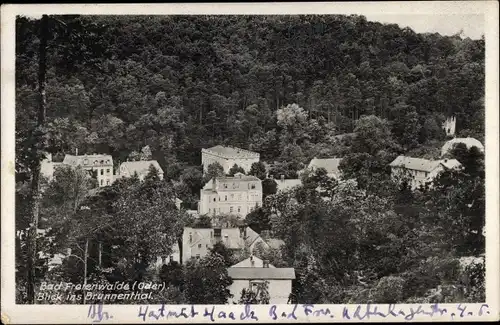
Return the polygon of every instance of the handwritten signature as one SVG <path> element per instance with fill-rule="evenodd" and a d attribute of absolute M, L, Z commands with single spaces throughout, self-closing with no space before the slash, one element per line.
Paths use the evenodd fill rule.
<path fill-rule="evenodd" d="M 408 307 L 391 304 L 384 306 L 376 306 L 369 304 L 344 306 L 339 314 L 335 315 L 333 309 L 322 307 L 316 307 L 312 304 L 294 305 L 270 305 L 266 316 L 262 314 L 262 320 L 299 320 L 304 320 L 312 317 L 318 320 L 323 317 L 340 319 L 346 321 L 357 321 L 375 319 L 397 318 L 407 321 L 411 321 L 418 315 L 423 315 L 431 317 L 438 316 L 448 316 L 451 320 L 473 316 L 481 316 L 490 314 L 488 304 L 481 304 L 480 307 L 463 304 L 459 304 L 454 308 L 445 308 L 437 304 L 421 305 Z M 235 321 L 249 320 L 259 321 L 258 311 L 262 312 L 262 308 L 256 308 L 256 305 L 244 305 L 240 312 L 226 310 L 223 306 L 216 306 L 202 307 L 193 305 L 189 307 L 169 306 L 162 304 L 159 308 L 147 305 L 139 306 L 138 317 L 144 321 L 154 321 L 162 319 L 182 318 L 186 319 L 203 318 L 212 322 L 229 319 Z M 105 311 L 102 304 L 89 305 L 88 316 L 94 323 L 103 322 L 114 318 L 109 312 Z"/>

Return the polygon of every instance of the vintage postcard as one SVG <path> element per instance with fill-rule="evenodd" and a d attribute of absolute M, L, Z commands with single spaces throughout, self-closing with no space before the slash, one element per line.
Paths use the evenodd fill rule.
<path fill-rule="evenodd" d="M 432 2 L 271 3 L 8 5 L 1 6 L 1 142 L 1 317 L 4 324 L 158 323 L 482 321 L 499 321 L 499 226 L 498 1 Z"/>

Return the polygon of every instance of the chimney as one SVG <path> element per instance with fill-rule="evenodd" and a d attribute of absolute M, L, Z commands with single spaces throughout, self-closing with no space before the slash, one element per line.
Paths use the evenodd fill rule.
<path fill-rule="evenodd" d="M 283 182 L 285 178 L 285 177 L 282 173 L 281 175 L 281 181 Z"/>
<path fill-rule="evenodd" d="M 76 148 L 75 151 L 75 155 L 78 156 L 78 148 Z"/>
<path fill-rule="evenodd" d="M 216 191 L 216 180 L 214 177 L 212 180 L 212 190 L 215 191 Z"/>
<path fill-rule="evenodd" d="M 274 179 L 274 176 L 273 175 L 269 175 L 270 180 L 271 179 Z"/>
<path fill-rule="evenodd" d="M 269 268 L 269 260 L 263 260 L 263 268 Z"/>
<path fill-rule="evenodd" d="M 253 259 L 253 255 L 251 255 L 250 258 L 251 267 L 254 267 L 255 265 L 255 261 Z"/>

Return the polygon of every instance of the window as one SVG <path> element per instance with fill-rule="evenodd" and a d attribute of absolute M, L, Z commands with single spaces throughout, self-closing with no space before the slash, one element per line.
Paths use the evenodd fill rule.
<path fill-rule="evenodd" d="M 106 185 L 110 185 L 110 181 L 108 179 L 106 182 Z"/>
<path fill-rule="evenodd" d="M 211 208 L 209 208 L 209 214 L 211 212 Z"/>
<path fill-rule="evenodd" d="M 230 213 L 234 212 L 233 211 L 233 207 L 231 205 L 230 207 Z"/>
<path fill-rule="evenodd" d="M 109 174 L 110 173 L 110 169 L 106 169 L 106 173 Z"/>
<path fill-rule="evenodd" d="M 216 198 L 214 196 L 213 201 L 216 202 Z"/>
<path fill-rule="evenodd" d="M 201 248 L 201 246 L 203 245 L 199 244 L 198 243 L 198 248 L 202 249 Z"/>
<path fill-rule="evenodd" d="M 88 163 L 88 159 L 85 159 L 84 161 L 84 165 L 87 165 Z"/>
<path fill-rule="evenodd" d="M 200 254 L 196 254 L 196 259 L 200 259 Z"/>
<path fill-rule="evenodd" d="M 227 184 L 224 184 L 224 188 L 228 189 L 227 188 Z"/>
<path fill-rule="evenodd" d="M 241 212 L 241 208 L 242 207 L 238 206 L 238 212 Z"/>
<path fill-rule="evenodd" d="M 227 195 L 225 195 L 225 201 L 227 201 Z"/>
<path fill-rule="evenodd" d="M 100 164 L 104 164 L 104 160 L 102 160 L 101 159 Z"/>
<path fill-rule="evenodd" d="M 94 162 L 94 164 L 95 166 L 98 162 L 96 159 Z"/>
<path fill-rule="evenodd" d="M 189 242 L 192 243 L 192 233 L 190 233 L 189 236 Z"/>
<path fill-rule="evenodd" d="M 174 260 L 173 255 L 170 255 L 169 258 L 170 263 L 172 263 Z"/>
<path fill-rule="evenodd" d="M 251 189 L 255 189 L 255 184 L 251 184 Z"/>
<path fill-rule="evenodd" d="M 101 178 L 100 182 L 100 185 L 103 185 L 103 180 Z"/>
<path fill-rule="evenodd" d="M 109 160 L 106 160 L 106 164 L 109 164 Z"/>
<path fill-rule="evenodd" d="M 101 175 L 104 175 L 104 169 L 101 169 L 100 172 Z"/>

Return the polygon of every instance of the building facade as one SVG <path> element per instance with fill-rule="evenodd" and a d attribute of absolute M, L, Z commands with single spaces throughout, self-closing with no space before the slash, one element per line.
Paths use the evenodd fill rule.
<path fill-rule="evenodd" d="M 241 296 L 243 289 L 248 290 L 257 290 L 265 282 L 267 282 L 267 289 L 270 299 L 269 304 L 287 304 L 292 290 L 292 282 L 295 278 L 295 272 L 293 268 L 277 268 L 265 261 L 261 260 L 254 256 L 252 256 L 247 259 L 240 262 L 228 268 L 228 275 L 234 280 L 230 287 L 230 291 L 233 296 L 228 303 L 230 304 L 237 303 Z"/>
<path fill-rule="evenodd" d="M 202 163 L 204 171 L 206 171 L 209 165 L 217 162 L 224 168 L 224 172 L 227 174 L 229 171 L 235 164 L 244 169 L 246 174 L 250 171 L 251 165 L 255 162 L 259 162 L 260 158 L 260 154 L 255 152 L 233 147 L 226 147 L 218 145 L 211 148 L 206 149 L 202 149 Z"/>
<path fill-rule="evenodd" d="M 151 165 L 158 170 L 158 174 L 159 178 L 163 180 L 164 174 L 163 170 L 159 164 L 156 160 L 151 160 L 147 161 L 134 161 L 124 162 L 120 164 L 119 171 L 117 177 L 121 178 L 124 177 L 132 177 L 136 172 L 139 179 L 143 181 L 146 176 L 149 172 L 149 169 Z"/>
<path fill-rule="evenodd" d="M 113 160 L 111 155 L 103 154 L 81 155 L 70 155 L 66 154 L 62 163 L 64 165 L 75 167 L 80 166 L 84 169 L 96 173 L 98 184 L 99 187 L 108 186 L 112 184 L 114 180 L 113 165 Z"/>
<path fill-rule="evenodd" d="M 458 168 L 462 165 L 455 159 L 430 160 L 403 156 L 399 156 L 390 164 L 391 168 L 391 174 L 394 179 L 407 179 L 410 183 L 412 189 L 419 188 L 417 187 L 433 181 L 443 170 Z"/>
<path fill-rule="evenodd" d="M 249 227 L 245 226 L 240 227 L 224 228 L 197 228 L 185 227 L 183 232 L 182 241 L 182 263 L 186 263 L 189 259 L 194 258 L 199 259 L 205 257 L 210 251 L 216 243 L 221 242 L 236 255 L 246 248 L 248 249 L 263 239 L 258 234 Z"/>
<path fill-rule="evenodd" d="M 222 177 L 214 178 L 206 184 L 200 192 L 200 199 L 198 209 L 200 215 L 205 214 L 211 215 L 230 214 L 237 215 L 243 217 L 258 207 L 262 206 L 262 183 L 260 179 L 254 176 L 246 176 L 238 172 L 234 177 Z"/>

